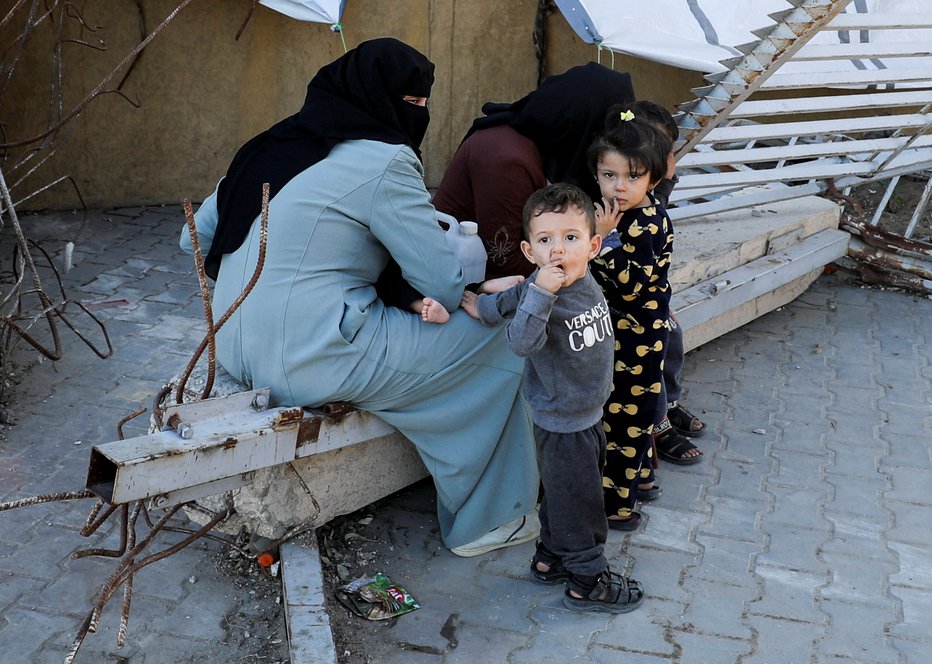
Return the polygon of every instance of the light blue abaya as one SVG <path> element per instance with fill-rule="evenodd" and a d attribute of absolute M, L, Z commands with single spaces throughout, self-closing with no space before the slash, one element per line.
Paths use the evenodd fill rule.
<path fill-rule="evenodd" d="M 261 276 L 252 293 L 217 335 L 217 358 L 226 371 L 250 386 L 269 386 L 275 404 L 314 406 L 341 400 L 373 413 L 401 431 L 416 446 L 437 487 L 439 520 L 445 544 L 450 548 L 470 542 L 499 525 L 534 510 L 538 486 L 530 413 L 520 393 L 523 361 L 507 349 L 503 327 L 487 329 L 458 308 L 464 286 L 461 271 L 434 216 L 419 161 L 409 147 L 357 139 L 338 144 L 327 157 L 290 180 L 270 202 L 267 256 Z M 415 313 L 383 306 L 373 287 L 391 255 L 401 267 L 404 277 L 415 289 L 441 302 L 452 314 L 448 324 L 426 324 Z M 259 246 L 259 223 L 257 219 L 242 247 L 222 260 L 213 295 L 213 310 L 218 317 L 238 296 L 254 272 Z M 207 251 L 217 222 L 216 191 L 195 214 L 201 246 Z M 190 253 L 191 245 L 185 228 L 181 244 Z"/>

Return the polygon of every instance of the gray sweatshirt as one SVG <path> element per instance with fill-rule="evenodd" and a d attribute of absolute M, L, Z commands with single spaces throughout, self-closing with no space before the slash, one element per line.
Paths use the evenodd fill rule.
<path fill-rule="evenodd" d="M 611 391 L 614 347 L 614 339 L 609 310 L 601 290 L 590 273 L 554 295 L 534 284 L 537 274 L 536 270 L 526 281 L 500 293 L 479 296 L 477 306 L 480 318 L 484 325 L 493 326 L 511 318 L 506 331 L 508 343 L 515 354 L 526 358 L 524 394 L 532 408 L 535 425 L 555 433 L 570 433 L 584 430 L 601 421 L 603 406 Z"/>

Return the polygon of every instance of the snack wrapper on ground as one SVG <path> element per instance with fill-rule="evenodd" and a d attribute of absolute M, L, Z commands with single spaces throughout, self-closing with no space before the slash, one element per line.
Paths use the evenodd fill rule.
<path fill-rule="evenodd" d="M 389 578 L 381 573 L 377 573 L 372 577 L 362 577 L 343 586 L 336 591 L 337 599 L 352 612 L 361 617 L 371 620 L 382 620 L 405 614 L 421 607 L 416 600 L 408 594 L 405 589 L 391 582 Z"/>

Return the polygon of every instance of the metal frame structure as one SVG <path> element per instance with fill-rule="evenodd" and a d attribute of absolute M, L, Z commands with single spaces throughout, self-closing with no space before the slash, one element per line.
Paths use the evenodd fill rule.
<path fill-rule="evenodd" d="M 705 76 L 710 85 L 696 89 L 697 99 L 679 106 L 677 160 L 680 181 L 671 198 L 671 218 L 682 221 L 717 212 L 746 208 L 892 178 L 932 167 L 932 50 L 922 31 L 932 29 L 932 14 L 873 14 L 843 13 L 851 0 L 788 0 L 791 9 L 771 15 L 775 25 L 754 32 L 760 40 L 737 47 L 744 55 L 723 61 L 728 71 Z M 827 31 L 857 33 L 862 41 L 837 44 L 809 43 L 820 33 Z M 871 42 L 872 33 L 897 30 L 897 43 Z M 885 68 L 877 59 L 908 58 L 909 66 Z M 800 74 L 800 65 L 814 69 Z"/>

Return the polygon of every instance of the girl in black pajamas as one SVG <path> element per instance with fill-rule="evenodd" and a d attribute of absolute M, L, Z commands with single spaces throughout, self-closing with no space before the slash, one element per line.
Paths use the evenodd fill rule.
<path fill-rule="evenodd" d="M 634 121 L 634 113 L 616 108 L 609 112 L 605 130 L 594 142 L 589 152 L 590 164 L 603 196 L 602 206 L 597 205 L 597 226 L 604 239 L 600 255 L 592 261 L 592 272 L 605 294 L 615 327 L 615 361 L 612 392 L 604 408 L 603 423 L 608 443 L 603 479 L 604 497 L 610 528 L 631 531 L 637 528 L 641 515 L 633 510 L 637 497 L 638 484 L 649 479 L 651 464 L 651 436 L 658 413 L 663 406 L 662 374 L 664 353 L 668 338 L 670 287 L 667 276 L 672 252 L 673 233 L 665 209 L 651 196 L 651 190 L 665 177 L 671 144 L 669 138 L 649 125 Z"/>

